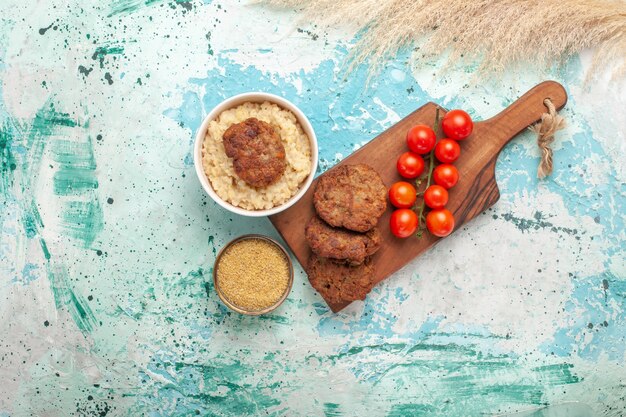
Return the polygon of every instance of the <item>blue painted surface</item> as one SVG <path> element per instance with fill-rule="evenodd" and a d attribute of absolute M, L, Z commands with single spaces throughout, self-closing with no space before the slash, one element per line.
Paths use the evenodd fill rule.
<path fill-rule="evenodd" d="M 591 93 L 583 88 L 584 64 L 575 56 L 559 70 L 543 74 L 529 66 L 502 80 L 465 88 L 466 73 L 453 73 L 432 80 L 430 68 L 414 75 L 406 65 L 406 55 L 396 57 L 368 85 L 365 67 L 347 75 L 341 70 L 351 40 L 336 32 L 314 36 L 287 28 L 292 16 L 230 2 L 195 3 L 118 1 L 95 5 L 73 4 L 66 8 L 15 2 L 0 29 L 0 110 L 2 178 L 0 185 L 0 332 L 6 336 L 0 345 L 0 415 L 316 415 L 479 415 L 505 413 L 572 401 L 585 402 L 599 415 L 624 415 L 626 285 L 624 216 L 626 199 L 623 116 L 596 111 L 607 95 L 617 100 L 615 108 L 624 108 L 624 96 L 598 84 Z M 211 271 L 217 249 L 243 232 L 277 236 L 267 219 L 240 218 L 223 211 L 204 194 L 196 179 L 191 154 L 194 135 L 204 116 L 223 99 L 246 91 L 266 91 L 288 98 L 308 116 L 319 138 L 321 173 L 427 101 L 468 110 L 477 121 L 491 117 L 544 77 L 556 79 L 568 89 L 567 128 L 557 136 L 554 176 L 541 182 L 535 178 L 538 155 L 531 132 L 523 133 L 503 150 L 496 168 L 502 197 L 496 206 L 372 291 L 367 300 L 333 315 L 297 266 L 295 287 L 286 303 L 276 312 L 260 318 L 234 316 L 219 302 L 212 288 Z M 96 188 L 70 194 L 55 193 L 55 174 L 61 167 L 50 154 L 56 143 L 73 141 L 78 162 L 86 145 L 94 156 Z"/>

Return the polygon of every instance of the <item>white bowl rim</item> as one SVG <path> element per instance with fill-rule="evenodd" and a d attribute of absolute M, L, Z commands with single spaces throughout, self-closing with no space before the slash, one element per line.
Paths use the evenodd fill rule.
<path fill-rule="evenodd" d="M 304 113 L 296 106 L 288 100 L 274 94 L 263 92 L 248 92 L 235 95 L 222 101 L 207 114 L 196 133 L 194 148 L 194 164 L 196 173 L 204 191 L 218 204 L 229 211 L 243 216 L 254 217 L 261 217 L 274 215 L 285 210 L 293 205 L 304 195 L 311 185 L 316 173 L 318 164 L 318 147 L 317 138 L 310 122 Z M 311 145 L 311 171 L 297 193 L 284 203 L 271 209 L 257 210 L 249 210 L 238 207 L 222 199 L 213 189 L 203 167 L 202 160 L 202 146 L 209 123 L 224 111 L 230 109 L 246 102 L 260 103 L 267 101 L 275 104 L 284 109 L 291 111 L 296 117 L 302 128 L 307 135 Z"/>

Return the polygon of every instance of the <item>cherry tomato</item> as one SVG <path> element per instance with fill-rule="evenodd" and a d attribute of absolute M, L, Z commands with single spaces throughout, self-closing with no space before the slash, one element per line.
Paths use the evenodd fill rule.
<path fill-rule="evenodd" d="M 416 200 L 416 190 L 414 186 L 407 182 L 401 181 L 393 184 L 389 190 L 389 198 L 392 205 L 398 208 L 408 208 L 412 207 Z"/>
<path fill-rule="evenodd" d="M 451 212 L 447 209 L 436 209 L 429 212 L 426 217 L 426 226 L 430 233 L 436 236 L 440 237 L 444 237 L 449 235 L 453 231 L 454 227 L 454 218 Z"/>
<path fill-rule="evenodd" d="M 435 145 L 436 139 L 436 135 L 432 128 L 426 125 L 416 125 L 407 132 L 407 144 L 410 150 L 418 154 L 426 154 L 432 150 Z"/>
<path fill-rule="evenodd" d="M 451 163 L 455 161 L 460 155 L 460 147 L 458 143 L 454 140 L 445 138 L 446 139 L 442 139 L 436 144 L 434 153 L 436 157 L 440 162 L 447 163 Z"/>
<path fill-rule="evenodd" d="M 462 110 L 457 109 L 449 111 L 445 114 L 442 120 L 442 129 L 446 137 L 456 140 L 462 140 L 468 137 L 472 133 L 473 127 L 473 122 L 469 114 Z"/>
<path fill-rule="evenodd" d="M 398 158 L 397 165 L 397 170 L 402 177 L 413 179 L 411 178 L 416 178 L 423 173 L 425 164 L 423 158 L 419 155 L 415 153 L 411 152 L 405 152 Z"/>
<path fill-rule="evenodd" d="M 439 185 L 431 185 L 425 190 L 424 195 L 424 201 L 427 206 L 432 209 L 441 209 L 447 204 L 448 200 L 448 191 L 443 187 Z"/>
<path fill-rule="evenodd" d="M 433 174 L 433 179 L 436 184 L 448 189 L 449 189 L 458 183 L 459 175 L 457 168 L 450 164 L 442 164 L 434 168 Z"/>
<path fill-rule="evenodd" d="M 414 234 L 418 226 L 418 218 L 415 212 L 409 209 L 398 209 L 393 212 L 390 218 L 390 228 L 392 233 L 397 237 L 401 238 L 405 238 L 410 236 Z"/>

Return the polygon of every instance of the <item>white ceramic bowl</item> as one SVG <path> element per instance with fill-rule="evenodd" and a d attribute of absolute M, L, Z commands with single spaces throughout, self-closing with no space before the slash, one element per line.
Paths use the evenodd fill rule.
<path fill-rule="evenodd" d="M 285 210 L 297 202 L 304 194 L 310 186 L 314 178 L 318 163 L 318 147 L 316 135 L 307 117 L 294 104 L 283 98 L 272 94 L 260 92 L 251 92 L 237 95 L 223 101 L 214 108 L 205 118 L 197 132 L 194 149 L 194 164 L 197 175 L 203 188 L 210 197 L 221 206 L 234 213 L 245 216 L 254 217 L 270 216 Z M 235 107 L 246 102 L 261 103 L 267 101 L 273 103 L 284 109 L 291 111 L 296 117 L 302 128 L 309 138 L 311 146 L 311 171 L 296 194 L 284 203 L 271 209 L 259 210 L 248 210 L 232 205 L 218 196 L 212 187 L 204 171 L 202 161 L 202 146 L 209 123 L 224 111 Z"/>

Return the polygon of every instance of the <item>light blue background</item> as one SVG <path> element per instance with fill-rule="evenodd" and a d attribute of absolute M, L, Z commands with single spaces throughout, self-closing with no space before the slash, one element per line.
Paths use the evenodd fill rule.
<path fill-rule="evenodd" d="M 294 14 L 233 2 L 182 2 L 118 0 L 107 3 L 59 2 L 8 2 L 0 28 L 0 153 L 2 172 L 0 184 L 0 370 L 0 415 L 275 415 L 490 415 L 580 400 L 600 416 L 626 414 L 624 353 L 626 293 L 624 216 L 625 202 L 623 80 L 583 83 L 589 56 L 573 57 L 561 67 L 544 71 L 526 65 L 487 80 L 474 78 L 473 67 L 442 73 L 430 64 L 413 73 L 401 53 L 367 84 L 366 67 L 346 75 L 344 63 L 353 39 L 346 33 L 299 25 Z M 539 157 L 531 132 L 523 133 L 503 150 L 496 168 L 502 199 L 486 213 L 373 290 L 368 299 L 334 315 L 311 287 L 299 266 L 290 299 L 277 311 L 260 319 L 231 314 L 218 300 L 211 285 L 211 269 L 217 249 L 234 237 L 248 232 L 278 236 L 267 219 L 240 218 L 223 211 L 204 194 L 194 173 L 191 152 L 195 130 L 212 107 L 229 96 L 248 91 L 267 91 L 290 99 L 311 119 L 320 143 L 320 173 L 427 101 L 467 110 L 477 121 L 493 116 L 542 79 L 556 79 L 566 87 L 570 99 L 563 113 L 569 126 L 556 137 L 554 174 L 543 182 L 534 178 Z"/>

